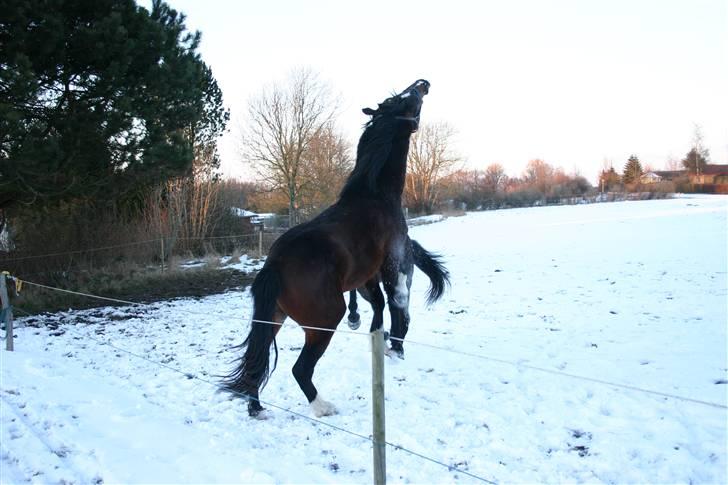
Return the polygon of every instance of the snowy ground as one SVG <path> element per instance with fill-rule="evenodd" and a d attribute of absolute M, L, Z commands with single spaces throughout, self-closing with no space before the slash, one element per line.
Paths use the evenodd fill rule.
<path fill-rule="evenodd" d="M 505 483 L 562 482 L 629 483 L 726 483 L 726 407 L 727 198 L 696 197 L 670 200 L 479 212 L 410 230 L 425 248 L 444 254 L 454 285 L 443 300 L 428 310 L 423 302 L 427 279 L 417 272 L 412 290 L 412 323 L 404 360 L 386 360 L 387 440 L 492 481 Z M 231 347 L 244 339 L 250 313 L 249 294 L 232 292 L 196 300 L 184 299 L 131 308 L 72 311 L 44 318 L 43 326 L 18 329 L 15 353 L 1 352 L 1 483 L 202 483 L 225 482 L 272 483 L 371 483 L 371 445 L 364 440 L 274 408 L 266 421 L 248 419 L 244 402 L 216 393 L 211 383 L 239 353 Z M 314 379 L 324 397 L 337 405 L 341 413 L 325 421 L 364 435 L 370 435 L 370 349 L 362 324 L 361 335 L 338 334 L 321 361 Z M 286 327 L 279 333 L 280 363 L 260 398 L 310 416 L 307 403 L 289 371 L 302 344 L 302 330 Z M 388 480 L 393 483 L 477 483 L 476 479 L 388 447 Z M 712 406 L 537 371 L 531 367 L 596 378 L 717 404 Z M 416 341 L 521 364 L 513 365 L 416 345 Z"/>

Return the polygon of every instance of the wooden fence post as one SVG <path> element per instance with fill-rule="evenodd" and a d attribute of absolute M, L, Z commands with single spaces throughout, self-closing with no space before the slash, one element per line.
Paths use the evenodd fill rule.
<path fill-rule="evenodd" d="M 259 228 L 258 237 L 259 235 L 258 242 L 258 253 L 259 259 L 262 258 L 263 254 L 263 229 L 262 224 Z"/>
<path fill-rule="evenodd" d="M 382 328 L 371 333 L 372 339 L 372 394 L 373 426 L 373 452 L 374 478 L 373 482 L 377 485 L 381 485 L 386 484 L 386 443 L 385 420 L 384 372 L 384 333 Z"/>
<path fill-rule="evenodd" d="M 161 271 L 164 272 L 165 270 L 165 252 L 164 237 L 160 237 L 161 251 Z"/>
<path fill-rule="evenodd" d="M 6 327 L 6 350 L 10 351 L 14 351 L 13 332 L 14 332 L 13 325 L 13 319 L 12 310 L 10 306 L 9 296 L 7 289 L 7 275 L 0 273 L 0 298 L 2 301 L 2 312 Z"/>

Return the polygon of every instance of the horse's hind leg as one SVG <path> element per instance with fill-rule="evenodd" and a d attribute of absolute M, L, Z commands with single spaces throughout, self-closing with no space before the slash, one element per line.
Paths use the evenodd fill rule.
<path fill-rule="evenodd" d="M 313 413 L 318 417 L 336 414 L 337 410 L 332 404 L 322 399 L 312 381 L 315 366 L 325 351 L 333 336 L 333 332 L 305 329 L 306 337 L 304 346 L 292 370 L 294 376 L 312 408 Z"/>
<path fill-rule="evenodd" d="M 407 333 L 410 321 L 409 308 L 409 290 L 411 286 L 414 265 L 412 259 L 411 252 L 405 255 L 405 260 L 398 264 L 392 262 L 383 266 L 382 273 L 382 279 L 385 291 L 387 295 L 389 310 L 391 318 L 390 339 L 392 351 L 400 358 L 404 358 L 403 341 Z"/>
<path fill-rule="evenodd" d="M 315 415 L 319 417 L 336 413 L 336 407 L 322 399 L 312 381 L 315 366 L 325 351 L 331 340 L 333 333 L 346 311 L 346 304 L 340 289 L 331 286 L 328 290 L 322 289 L 312 298 L 307 300 L 307 305 L 298 309 L 297 315 L 290 315 L 302 325 L 319 328 L 323 330 L 305 328 L 305 343 L 297 360 L 292 369 L 294 376 L 310 404 Z M 325 285 L 311 286 L 320 288 Z"/>

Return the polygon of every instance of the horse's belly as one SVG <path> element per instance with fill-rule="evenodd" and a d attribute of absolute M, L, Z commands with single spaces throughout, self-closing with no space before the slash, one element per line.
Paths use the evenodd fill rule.
<path fill-rule="evenodd" d="M 377 277 L 383 263 L 385 256 L 385 252 L 380 250 L 375 253 L 370 253 L 365 257 L 354 258 L 350 268 L 346 273 L 342 283 L 342 290 L 346 292 L 362 287 L 373 278 Z"/>

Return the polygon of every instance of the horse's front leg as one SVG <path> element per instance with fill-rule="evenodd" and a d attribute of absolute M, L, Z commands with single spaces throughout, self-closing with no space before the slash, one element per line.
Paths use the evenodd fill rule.
<path fill-rule="evenodd" d="M 378 278 L 375 278 L 368 281 L 364 286 L 370 298 L 368 298 L 372 306 L 373 312 L 374 313 L 370 330 L 370 332 L 381 329 L 383 325 L 383 312 L 385 304 L 384 297 L 380 287 Z"/>

